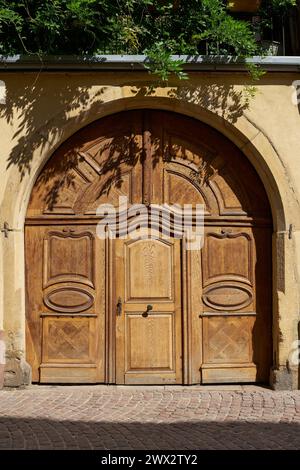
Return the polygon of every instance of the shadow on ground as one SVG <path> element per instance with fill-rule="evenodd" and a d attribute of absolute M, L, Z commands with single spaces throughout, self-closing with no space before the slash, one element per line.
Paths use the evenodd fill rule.
<path fill-rule="evenodd" d="M 279 423 L 236 421 L 213 422 L 205 421 L 161 423 L 105 421 L 91 422 L 79 421 L 23 418 L 0 418 L 0 449 L 70 449 L 145 450 L 197 450 L 208 449 L 212 450 L 237 449 L 249 450 L 254 449 L 298 449 L 300 440 L 300 424 L 283 422 Z"/>

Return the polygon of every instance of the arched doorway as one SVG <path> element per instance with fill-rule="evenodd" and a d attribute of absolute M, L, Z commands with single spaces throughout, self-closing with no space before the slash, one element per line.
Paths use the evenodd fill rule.
<path fill-rule="evenodd" d="M 272 356 L 271 232 L 272 220 L 268 200 L 260 179 L 242 152 L 223 136 L 206 125 L 188 117 L 165 111 L 136 110 L 119 113 L 96 121 L 73 136 L 57 150 L 44 168 L 33 189 L 26 218 L 27 358 L 33 369 L 33 381 L 47 383 L 177 383 L 268 382 Z M 128 239 L 104 240 L 97 237 L 98 209 L 100 204 L 119 205 L 119 196 L 127 196 L 129 207 L 134 204 L 203 204 L 205 208 L 205 230 L 204 247 L 200 250 L 186 250 L 181 239 L 133 240 Z"/>

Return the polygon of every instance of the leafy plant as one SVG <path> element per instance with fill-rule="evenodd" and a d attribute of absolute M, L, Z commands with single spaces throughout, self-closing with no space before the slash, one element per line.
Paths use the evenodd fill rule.
<path fill-rule="evenodd" d="M 138 54 L 145 53 L 149 56 L 144 66 L 151 72 L 159 76 L 160 80 L 167 81 L 171 73 L 182 79 L 188 78 L 182 69 L 182 60 L 173 61 L 171 54 L 199 54 L 249 57 L 259 52 L 252 26 L 249 21 L 242 21 L 231 15 L 224 0 L 17 0 L 0 0 L 0 55 L 19 54 L 55 55 L 68 54 L 84 55 L 103 54 Z M 264 5 L 267 13 L 271 7 L 277 11 L 285 11 L 295 4 L 296 0 L 265 0 Z"/>
<path fill-rule="evenodd" d="M 182 70 L 182 66 L 185 61 L 178 59 L 176 60 L 172 59 L 170 50 L 167 50 L 163 42 L 156 43 L 150 48 L 144 51 L 147 55 L 148 59 L 144 66 L 152 73 L 158 75 L 162 82 L 167 82 L 170 75 L 173 73 L 181 79 L 188 79 L 188 75 Z"/>

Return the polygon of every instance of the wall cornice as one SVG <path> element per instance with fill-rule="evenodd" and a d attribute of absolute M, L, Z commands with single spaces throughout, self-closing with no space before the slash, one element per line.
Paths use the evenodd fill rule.
<path fill-rule="evenodd" d="M 148 60 L 146 55 L 108 55 L 86 56 L 46 56 L 42 58 L 36 55 L 15 55 L 13 56 L 0 56 L 0 71 L 5 72 L 36 71 L 43 72 L 56 71 L 71 71 L 75 72 L 86 71 L 135 71 L 147 72 L 144 66 Z M 183 62 L 183 69 L 187 71 L 198 72 L 205 72 L 209 71 L 218 72 L 247 72 L 246 63 L 249 63 L 261 66 L 268 72 L 300 72 L 300 56 L 279 56 L 257 57 L 249 58 L 245 61 L 235 57 L 212 56 L 175 55 L 171 57 L 175 60 L 181 59 Z"/>

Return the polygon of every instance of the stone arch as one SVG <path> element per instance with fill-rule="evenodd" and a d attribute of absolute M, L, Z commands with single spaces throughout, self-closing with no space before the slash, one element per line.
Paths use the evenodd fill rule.
<path fill-rule="evenodd" d="M 274 231 L 283 232 L 288 230 L 289 221 L 298 209 L 290 205 L 290 196 L 293 192 L 288 183 L 284 167 L 276 150 L 266 134 L 243 114 L 236 123 L 228 121 L 225 117 L 192 103 L 163 97 L 155 97 L 131 98 L 117 99 L 103 105 L 91 114 L 87 113 L 83 116 L 76 119 L 71 119 L 66 124 L 60 135 L 52 140 L 50 146 L 46 145 L 43 151 L 34 162 L 30 171 L 24 178 L 27 184 L 22 184 L 19 203 L 16 207 L 14 215 L 14 223 L 22 227 L 30 194 L 35 182 L 43 167 L 56 149 L 72 135 L 89 124 L 103 117 L 123 111 L 144 108 L 171 111 L 191 117 L 207 124 L 224 135 L 240 149 L 253 165 L 264 185 L 271 205 L 274 227 Z M 48 125 L 51 126 L 51 120 Z"/>
<path fill-rule="evenodd" d="M 163 96 L 137 98 L 133 97 L 116 99 L 106 103 L 91 114 L 87 113 L 67 123 L 60 136 L 53 139 L 50 145 L 46 146 L 41 155 L 36 155 L 30 173 L 25 176 L 17 194 L 15 207 L 13 215 L 10 219 L 11 226 L 19 230 L 23 228 L 28 201 L 33 186 L 41 170 L 56 148 L 79 129 L 100 118 L 123 110 L 144 108 L 168 110 L 192 117 L 201 121 L 211 126 L 227 137 L 240 148 L 253 165 L 260 177 L 266 189 L 272 210 L 274 227 L 274 251 L 277 255 L 274 264 L 273 280 L 274 298 L 274 326 L 273 330 L 274 344 L 276 351 L 274 355 L 275 368 L 285 363 L 287 353 L 286 348 L 279 347 L 279 336 L 285 333 L 280 324 L 279 318 L 288 307 L 291 301 L 289 292 L 286 291 L 287 277 L 291 276 L 291 285 L 295 286 L 295 273 L 288 273 L 286 269 L 286 247 L 289 237 L 289 227 L 292 220 L 297 220 L 298 206 L 287 178 L 284 167 L 276 150 L 265 134 L 252 122 L 244 115 L 239 118 L 238 122 L 234 123 L 219 115 L 190 102 L 167 98 Z M 19 279 L 16 283 L 16 287 L 20 290 L 20 312 L 24 311 L 24 293 L 23 280 Z M 8 180 L 7 188 L 14 187 L 18 178 L 17 170 L 11 170 Z M 16 252 L 24 258 L 22 244 L 23 237 L 19 236 L 15 240 Z M 11 201 L 7 200 L 6 207 L 11 206 Z M 8 200 L 12 195 L 12 191 L 8 191 Z M 18 324 L 22 325 L 23 321 L 19 319 Z M 294 318 L 289 320 L 295 322 Z"/>

